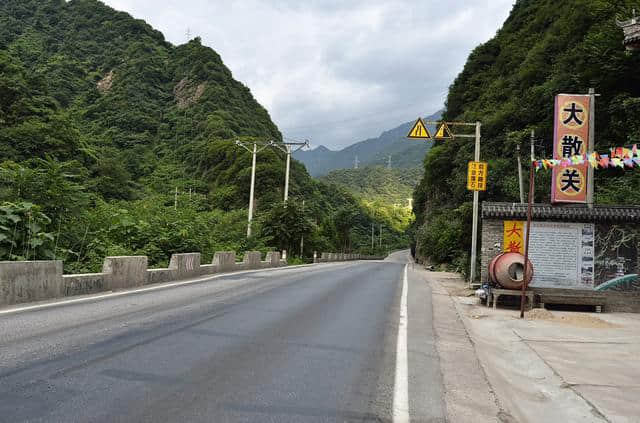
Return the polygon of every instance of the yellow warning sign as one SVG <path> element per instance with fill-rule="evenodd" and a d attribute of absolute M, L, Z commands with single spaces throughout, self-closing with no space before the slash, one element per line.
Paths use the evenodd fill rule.
<path fill-rule="evenodd" d="M 453 139 L 454 137 L 447 124 L 443 122 L 438 128 L 434 137 L 436 139 Z"/>
<path fill-rule="evenodd" d="M 407 136 L 407 138 L 418 139 L 431 139 L 431 136 L 422 118 L 418 118 L 418 119 Z"/>
<path fill-rule="evenodd" d="M 472 161 L 468 163 L 468 173 L 467 186 L 468 190 L 477 191 L 485 191 L 487 182 L 487 170 L 488 166 L 486 162 L 478 162 Z"/>

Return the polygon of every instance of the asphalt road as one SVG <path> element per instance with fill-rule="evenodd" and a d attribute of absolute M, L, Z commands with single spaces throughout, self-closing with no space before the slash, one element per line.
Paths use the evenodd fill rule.
<path fill-rule="evenodd" d="M 386 261 L 339 263 L 231 274 L 200 282 L 123 295 L 92 298 L 79 302 L 12 312 L 0 311 L 0 422 L 401 422 L 444 422 L 443 388 L 432 328 L 431 293 L 427 284 L 408 269 L 404 286 L 406 253 L 397 253 Z M 403 288 L 407 310 L 403 309 Z"/>

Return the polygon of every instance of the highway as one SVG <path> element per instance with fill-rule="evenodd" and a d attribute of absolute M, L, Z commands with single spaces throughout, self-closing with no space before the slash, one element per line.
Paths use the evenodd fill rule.
<path fill-rule="evenodd" d="M 229 274 L 190 283 L 172 285 L 152 290 L 86 298 L 79 301 L 0 311 L 0 422 L 439 422 L 445 420 L 442 380 L 433 334 L 430 286 L 410 269 L 406 252 L 399 252 L 382 261 L 334 263 Z"/>

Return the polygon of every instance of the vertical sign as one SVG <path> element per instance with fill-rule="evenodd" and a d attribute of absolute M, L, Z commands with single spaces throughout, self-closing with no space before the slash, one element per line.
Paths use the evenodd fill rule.
<path fill-rule="evenodd" d="M 584 155 L 588 152 L 589 131 L 590 95 L 578 95 L 558 94 L 555 103 L 554 146 L 553 159 L 565 159 L 577 155 Z M 553 168 L 552 175 L 551 203 L 587 203 L 587 175 L 589 163 L 585 161 L 582 165 L 572 163 L 566 166 L 557 166 Z"/>
<path fill-rule="evenodd" d="M 503 224 L 504 228 L 503 243 L 503 252 L 514 252 L 524 255 L 524 234 L 525 222 L 521 221 L 504 221 Z"/>
<path fill-rule="evenodd" d="M 468 168 L 467 189 L 473 191 L 485 191 L 487 183 L 487 168 L 488 166 L 486 162 L 478 162 L 472 161 L 468 163 Z"/>

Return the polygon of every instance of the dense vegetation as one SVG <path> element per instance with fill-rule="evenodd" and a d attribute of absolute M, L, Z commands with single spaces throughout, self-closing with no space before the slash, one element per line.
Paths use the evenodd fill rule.
<path fill-rule="evenodd" d="M 402 246 L 408 245 L 410 240 L 407 236 L 407 231 L 413 222 L 414 218 L 409 202 L 413 191 L 422 174 L 422 168 L 393 169 L 377 166 L 355 169 L 347 169 L 335 170 L 320 179 L 328 183 L 336 185 L 347 190 L 360 200 L 362 205 L 368 210 L 370 215 L 381 216 L 393 231 L 385 234 L 383 230 L 383 244 Z"/>
<path fill-rule="evenodd" d="M 281 135 L 264 108 L 255 101 L 248 88 L 235 80 L 218 55 L 196 39 L 176 47 L 165 41 L 163 35 L 145 23 L 93 0 L 3 0 L 0 4 L 0 260 L 64 259 L 66 272 L 98 270 L 105 255 L 148 254 L 151 265 L 165 265 L 173 252 L 201 251 L 207 260 L 217 250 L 234 250 L 282 248 L 298 252 L 300 239 L 304 236 L 306 257 L 314 250 L 354 250 L 366 244 L 370 225 L 381 222 L 347 192 L 311 179 L 301 164 L 293 162 L 289 205 L 281 204 L 285 165 L 281 154 L 269 148 L 258 156 L 255 237 L 245 239 L 251 155 L 233 144 L 235 139 L 281 141 Z"/>
<path fill-rule="evenodd" d="M 640 142 L 640 54 L 626 52 L 622 45 L 622 30 L 616 26 L 615 18 L 628 18 L 632 9 L 640 10 L 640 0 L 574 0 L 559 2 L 552 0 L 518 0 L 509 17 L 495 37 L 472 52 L 463 70 L 450 88 L 444 118 L 448 120 L 482 121 L 482 159 L 489 162 L 489 177 L 488 190 L 481 194 L 481 201 L 518 201 L 517 170 L 515 156 L 517 142 L 526 143 L 531 129 L 536 131 L 538 157 L 550 157 L 552 150 L 553 99 L 557 93 L 584 93 L 593 86 L 600 95 L 596 103 L 596 150 L 606 152 L 609 147 Z M 463 138 L 434 146 L 424 161 L 424 175 L 414 194 L 417 232 L 416 247 L 418 257 L 439 262 L 455 262 L 467 268 L 471 226 L 471 193 L 467 191 L 465 182 L 467 162 L 473 158 L 473 144 Z M 596 203 L 640 203 L 640 173 L 609 170 L 596 173 Z M 549 201 L 549 174 L 540 173 L 537 178 L 536 201 Z M 525 148 L 523 152 L 524 163 L 528 163 Z"/>

